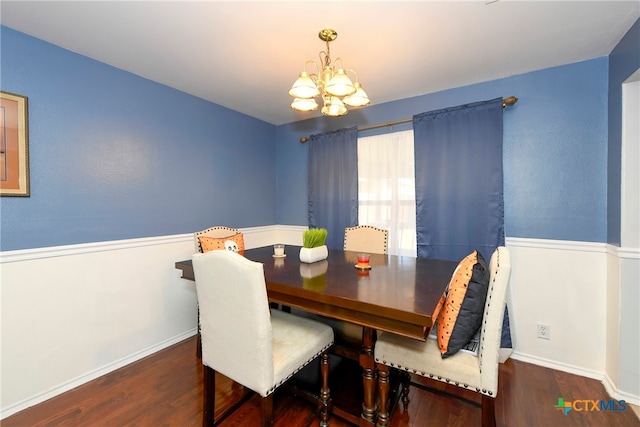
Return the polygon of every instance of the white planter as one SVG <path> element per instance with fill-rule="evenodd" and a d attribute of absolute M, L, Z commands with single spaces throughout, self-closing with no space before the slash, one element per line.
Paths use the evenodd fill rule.
<path fill-rule="evenodd" d="M 313 248 L 304 248 L 304 247 L 300 249 L 300 261 L 306 263 L 312 263 L 328 258 L 328 250 L 326 245 L 321 246 Z"/>

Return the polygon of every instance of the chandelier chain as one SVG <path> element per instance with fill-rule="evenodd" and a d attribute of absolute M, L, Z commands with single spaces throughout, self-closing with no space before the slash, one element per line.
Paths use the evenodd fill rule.
<path fill-rule="evenodd" d="M 326 48 L 325 65 L 323 66 L 327 67 L 330 66 L 331 61 L 330 52 L 330 45 L 329 47 L 330 40 L 327 40 L 326 43 Z"/>

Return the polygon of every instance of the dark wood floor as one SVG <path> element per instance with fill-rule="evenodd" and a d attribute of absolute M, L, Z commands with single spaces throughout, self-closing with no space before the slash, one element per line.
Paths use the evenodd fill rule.
<path fill-rule="evenodd" d="M 202 404 L 202 367 L 195 355 L 196 339 L 192 338 L 187 340 L 1 421 L 2 427 L 69 426 L 197 426 L 201 424 Z M 571 411 L 566 415 L 554 408 L 561 396 L 565 401 L 588 400 L 610 400 L 602 384 L 598 381 L 512 360 L 500 366 L 500 385 L 495 407 L 498 426 L 640 426 L 640 422 L 630 407 L 623 411 Z M 416 387 L 411 388 L 409 409 L 405 413 L 400 406 L 392 415 L 391 426 L 474 426 L 480 424 L 479 399 L 472 393 L 437 382 L 428 382 L 429 392 Z M 287 427 L 318 425 L 314 406 L 284 390 L 278 392 L 273 403 L 276 426 Z M 257 424 L 259 413 L 258 398 L 253 396 L 223 422 L 223 426 L 253 426 Z M 226 407 L 244 392 L 241 387 L 222 377 L 217 386 L 217 407 Z M 331 426 L 342 427 L 350 425 L 339 418 L 331 417 Z"/>

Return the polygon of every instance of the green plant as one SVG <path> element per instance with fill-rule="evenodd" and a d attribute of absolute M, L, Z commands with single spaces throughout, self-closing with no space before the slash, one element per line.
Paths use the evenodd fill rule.
<path fill-rule="evenodd" d="M 310 229 L 306 230 L 303 234 L 303 247 L 308 248 L 312 248 L 319 247 L 325 245 L 326 239 L 328 233 L 326 229 L 322 228 L 317 228 L 315 229 Z"/>

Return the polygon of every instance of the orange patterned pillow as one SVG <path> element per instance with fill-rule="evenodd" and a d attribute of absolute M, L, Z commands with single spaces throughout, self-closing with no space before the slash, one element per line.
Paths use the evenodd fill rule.
<path fill-rule="evenodd" d="M 229 250 L 243 255 L 245 249 L 244 244 L 243 233 L 237 233 L 234 235 L 221 238 L 216 238 L 203 236 L 199 237 L 200 244 L 204 253 L 214 250 Z"/>
<path fill-rule="evenodd" d="M 489 279 L 489 272 L 484 259 L 480 253 L 476 250 L 463 259 L 459 264 L 452 277 L 445 295 L 441 297 L 432 318 L 437 318 L 437 339 L 442 357 L 446 358 L 456 353 L 474 337 L 481 325 L 488 287 Z"/>

